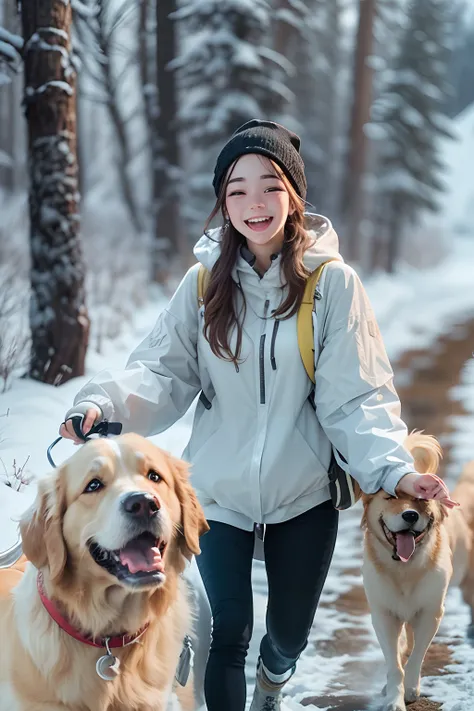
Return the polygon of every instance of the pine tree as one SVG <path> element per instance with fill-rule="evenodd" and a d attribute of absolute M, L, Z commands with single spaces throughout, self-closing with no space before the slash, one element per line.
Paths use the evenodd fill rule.
<path fill-rule="evenodd" d="M 176 18 L 186 22 L 186 32 L 192 34 L 175 66 L 180 66 L 185 99 L 182 118 L 191 138 L 198 140 L 201 147 L 214 146 L 227 138 L 241 124 L 250 118 L 263 116 L 265 104 L 270 104 L 275 87 L 271 75 L 272 64 L 277 60 L 277 55 L 266 47 L 269 24 L 269 4 L 263 0 L 185 0 Z"/>
<path fill-rule="evenodd" d="M 274 92 L 285 91 L 280 82 L 273 80 L 273 69 L 280 60 L 279 55 L 269 47 L 269 4 L 264 0 L 182 0 L 181 6 L 175 16 L 180 23 L 184 39 L 182 51 L 172 67 L 179 70 L 182 94 L 180 121 L 186 132 L 185 142 L 193 152 L 186 165 L 193 177 L 188 184 L 187 219 L 195 233 L 212 207 L 212 172 L 219 149 L 239 125 L 252 118 L 268 118 Z"/>
<path fill-rule="evenodd" d="M 409 7 L 408 22 L 403 33 L 391 81 L 386 91 L 374 105 L 372 114 L 373 122 L 369 127 L 370 137 L 379 141 L 379 171 L 377 183 L 377 200 L 380 223 L 388 234 L 388 270 L 392 271 L 398 254 L 403 230 L 415 221 L 423 210 L 437 211 L 437 196 L 443 189 L 442 173 L 443 167 L 439 154 L 439 137 L 450 137 L 449 122 L 443 111 L 448 90 L 446 74 L 449 57 L 451 0 L 412 0 Z"/>
<path fill-rule="evenodd" d="M 308 0 L 305 4 L 305 10 L 298 27 L 298 36 L 293 53 L 288 57 L 295 65 L 294 77 L 290 77 L 289 84 L 295 95 L 294 109 L 299 125 L 308 183 L 308 200 L 320 211 L 333 216 L 337 208 L 337 176 L 340 158 L 336 142 L 342 131 L 341 118 L 343 114 L 341 110 L 341 68 L 345 60 L 341 39 L 343 35 L 341 24 L 341 0 Z"/>

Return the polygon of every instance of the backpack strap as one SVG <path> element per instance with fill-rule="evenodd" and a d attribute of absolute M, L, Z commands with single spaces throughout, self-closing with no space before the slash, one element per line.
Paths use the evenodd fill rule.
<path fill-rule="evenodd" d="M 200 308 L 204 303 L 204 296 L 208 286 L 210 278 L 210 274 L 208 270 L 201 264 L 198 271 L 197 293 L 198 307 Z"/>
<path fill-rule="evenodd" d="M 314 339 L 312 315 L 314 307 L 315 292 L 325 266 L 331 261 L 336 261 L 330 258 L 310 274 L 307 280 L 302 301 L 297 314 L 297 332 L 299 351 L 307 374 L 311 381 L 315 384 L 314 358 Z"/>

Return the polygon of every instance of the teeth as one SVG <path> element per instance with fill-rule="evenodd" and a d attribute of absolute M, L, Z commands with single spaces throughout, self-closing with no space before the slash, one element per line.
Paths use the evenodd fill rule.
<path fill-rule="evenodd" d="M 252 218 L 246 221 L 250 223 L 265 222 L 267 221 L 271 218 Z"/>
<path fill-rule="evenodd" d="M 98 557 L 101 562 L 105 562 L 109 560 L 109 552 L 103 549 L 99 554 L 99 556 Z"/>

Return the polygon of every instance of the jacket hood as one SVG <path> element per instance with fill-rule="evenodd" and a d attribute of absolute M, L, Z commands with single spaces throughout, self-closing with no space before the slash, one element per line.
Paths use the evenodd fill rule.
<path fill-rule="evenodd" d="M 328 218 L 317 214 L 305 213 L 305 227 L 313 241 L 305 253 L 303 260 L 305 265 L 309 270 L 313 271 L 322 263 L 330 259 L 344 260 L 339 253 L 339 242 L 337 234 Z M 206 269 L 211 270 L 220 255 L 221 249 L 221 237 L 222 227 L 210 230 L 202 236 L 196 244 L 193 251 L 196 258 Z"/>

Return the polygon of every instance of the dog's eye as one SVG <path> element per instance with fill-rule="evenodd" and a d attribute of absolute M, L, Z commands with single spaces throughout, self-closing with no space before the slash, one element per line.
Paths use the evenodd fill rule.
<path fill-rule="evenodd" d="M 397 497 L 390 495 L 388 495 L 384 497 L 386 501 L 387 500 L 393 500 L 397 498 Z"/>
<path fill-rule="evenodd" d="M 162 478 L 161 477 L 156 471 L 152 470 L 150 470 L 147 475 L 150 480 L 156 483 L 160 482 Z"/>
<path fill-rule="evenodd" d="M 99 490 L 104 487 L 103 483 L 98 479 L 96 478 L 92 480 L 91 480 L 85 488 L 83 493 L 91 493 L 95 492 Z"/>

